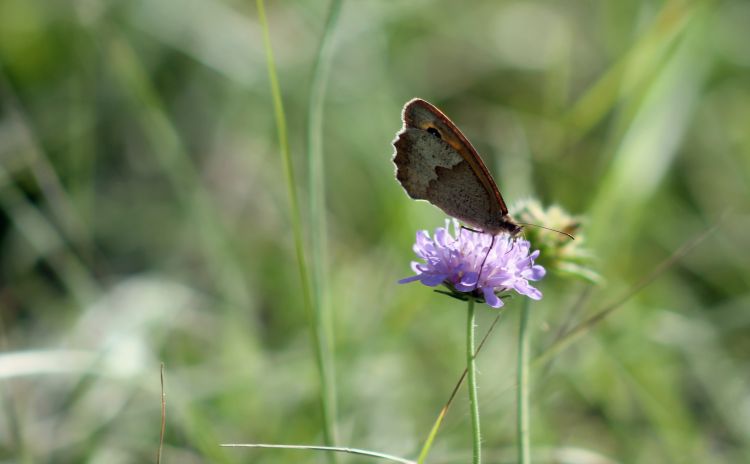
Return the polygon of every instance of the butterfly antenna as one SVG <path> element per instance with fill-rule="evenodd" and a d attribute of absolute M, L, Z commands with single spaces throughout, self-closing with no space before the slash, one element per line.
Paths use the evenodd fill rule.
<path fill-rule="evenodd" d="M 516 221 L 517 224 L 527 226 L 531 226 L 551 231 L 564 235 L 573 240 L 575 240 L 575 238 L 572 234 L 562 231 L 556 229 L 550 228 L 535 224 L 527 223 L 520 222 Z"/>

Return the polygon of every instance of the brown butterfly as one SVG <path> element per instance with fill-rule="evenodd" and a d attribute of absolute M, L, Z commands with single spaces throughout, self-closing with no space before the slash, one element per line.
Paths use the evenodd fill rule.
<path fill-rule="evenodd" d="M 406 103 L 402 113 L 403 127 L 393 142 L 395 149 L 393 161 L 396 166 L 396 177 L 410 197 L 429 201 L 449 215 L 479 230 L 494 235 L 505 232 L 515 237 L 523 228 L 509 216 L 507 207 L 491 175 L 475 149 L 453 122 L 436 107 L 424 100 L 416 98 Z"/>

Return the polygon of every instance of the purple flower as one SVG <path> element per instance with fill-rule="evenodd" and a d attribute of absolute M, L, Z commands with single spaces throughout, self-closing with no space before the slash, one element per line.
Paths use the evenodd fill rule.
<path fill-rule="evenodd" d="M 538 250 L 530 253 L 530 243 L 523 239 L 513 238 L 506 234 L 495 235 L 493 249 L 488 250 L 493 241 L 493 236 L 461 228 L 457 221 L 453 219 L 454 235 L 449 232 L 450 221 L 446 219 L 446 228 L 436 228 L 433 239 L 425 229 L 417 232 L 413 250 L 425 263 L 412 262 L 412 268 L 416 275 L 400 280 L 401 284 L 419 280 L 425 285 L 432 287 L 443 284 L 455 292 L 470 293 L 476 297 L 483 297 L 488 305 L 495 308 L 503 307 L 503 303 L 498 294 L 512 290 L 535 300 L 542 299 L 542 293 L 530 285 L 528 281 L 538 281 L 547 273 L 542 266 L 534 265 L 534 260 L 540 255 Z"/>

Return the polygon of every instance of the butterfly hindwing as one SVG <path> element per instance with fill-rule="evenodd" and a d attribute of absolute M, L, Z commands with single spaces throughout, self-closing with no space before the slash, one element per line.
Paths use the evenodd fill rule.
<path fill-rule="evenodd" d="M 449 215 L 477 228 L 486 229 L 486 224 L 476 219 L 488 217 L 499 212 L 493 197 L 476 177 L 469 163 L 446 141 L 429 131 L 413 127 L 406 127 L 399 133 L 394 145 L 397 151 L 393 161 L 397 165 L 396 177 L 410 197 L 429 201 Z"/>

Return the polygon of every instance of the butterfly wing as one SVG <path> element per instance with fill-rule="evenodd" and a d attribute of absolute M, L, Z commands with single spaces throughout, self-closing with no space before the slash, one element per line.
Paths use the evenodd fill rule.
<path fill-rule="evenodd" d="M 496 233 L 503 229 L 508 210 L 489 172 L 474 148 L 456 126 L 439 110 L 424 100 L 414 99 L 405 105 L 403 113 L 403 127 L 394 141 L 395 153 L 393 160 L 396 167 L 396 177 L 410 197 L 429 201 L 449 215 L 486 232 Z"/>

